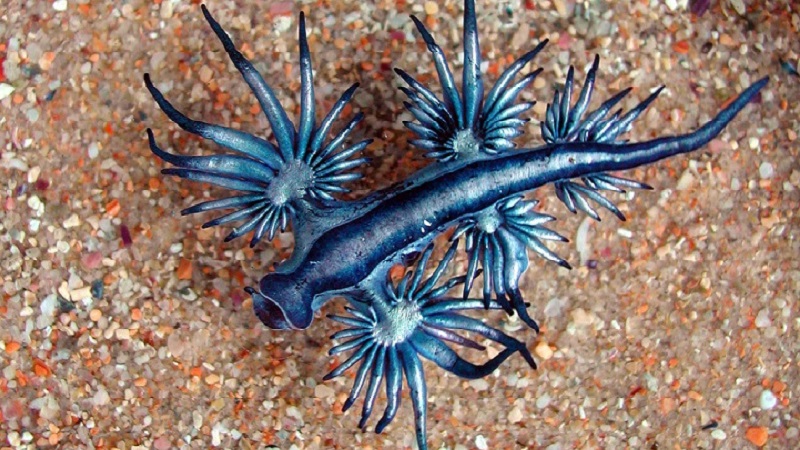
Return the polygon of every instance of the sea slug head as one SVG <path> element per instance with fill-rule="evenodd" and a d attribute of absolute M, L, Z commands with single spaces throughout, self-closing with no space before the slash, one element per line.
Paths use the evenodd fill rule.
<path fill-rule="evenodd" d="M 275 330 L 286 330 L 291 329 L 302 330 L 309 327 L 313 319 L 312 303 L 314 296 L 304 285 L 300 285 L 288 275 L 276 273 L 271 273 L 261 279 L 258 290 L 249 287 L 245 290 L 252 295 L 254 312 L 261 321 L 268 327 Z"/>

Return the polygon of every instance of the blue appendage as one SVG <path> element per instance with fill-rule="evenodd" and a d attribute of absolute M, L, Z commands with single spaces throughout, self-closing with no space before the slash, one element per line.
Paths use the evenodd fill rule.
<path fill-rule="evenodd" d="M 403 376 L 410 390 L 415 417 L 415 433 L 419 449 L 426 449 L 426 428 L 427 392 L 420 355 L 459 377 L 471 379 L 487 376 L 512 354 L 519 352 L 533 369 L 537 366 L 524 343 L 459 312 L 486 308 L 499 309 L 500 305 L 492 300 L 485 304 L 482 300 L 456 299 L 445 296 L 448 291 L 465 281 L 465 276 L 450 278 L 441 283 L 443 275 L 455 254 L 457 243 L 455 241 L 429 277 L 423 278 L 434 247 L 430 246 L 423 252 L 415 266 L 395 285 L 388 278 L 381 291 L 367 294 L 363 299 L 350 298 L 353 308 L 347 308 L 348 316 L 331 315 L 330 318 L 349 327 L 332 335 L 332 339 L 345 341 L 330 349 L 329 355 L 351 352 L 350 356 L 324 377 L 328 380 L 339 376 L 360 362 L 350 394 L 342 409 L 349 410 L 367 384 L 360 426 L 363 430 L 372 412 L 381 383 L 385 380 L 387 406 L 376 427 L 376 432 L 381 433 L 394 418 L 399 408 Z M 476 365 L 461 358 L 446 342 L 478 350 L 485 350 L 484 346 L 472 339 L 459 334 L 458 330 L 474 333 L 504 346 L 503 350 L 484 364 Z"/>
<path fill-rule="evenodd" d="M 515 196 L 499 202 L 491 207 L 463 220 L 455 229 L 452 239 L 457 240 L 464 236 L 468 262 L 463 294 L 465 300 L 469 295 L 480 264 L 483 273 L 483 299 L 487 308 L 494 292 L 496 301 L 509 313 L 516 311 L 524 322 L 538 332 L 539 328 L 535 321 L 528 315 L 526 305 L 519 290 L 519 280 L 528 266 L 527 249 L 565 268 L 571 268 L 567 262 L 545 246 L 543 240 L 566 242 L 568 239 L 541 225 L 555 219 L 551 216 L 531 211 L 537 205 L 537 201 L 525 201 L 522 196 Z M 506 297 L 511 297 L 510 304 Z"/>
<path fill-rule="evenodd" d="M 526 102 L 514 104 L 520 92 L 530 84 L 541 71 L 537 70 L 527 75 L 513 85 L 511 83 L 522 68 L 536 56 L 547 43 L 547 39 L 511 64 L 504 72 L 485 98 L 480 69 L 480 52 L 474 3 L 468 0 L 465 4 L 464 27 L 464 40 L 465 62 L 462 80 L 462 95 L 460 95 L 443 52 L 422 23 L 412 14 L 412 19 L 432 55 L 443 91 L 443 100 L 439 99 L 427 88 L 401 69 L 394 69 L 409 86 L 399 88 L 411 99 L 404 104 L 418 122 L 407 121 L 403 123 L 419 137 L 410 143 L 425 151 L 427 156 L 443 162 L 476 158 L 482 155 L 492 155 L 515 147 L 513 139 L 522 134 L 522 127 L 529 121 L 518 116 L 532 107 L 533 103 Z"/>
<path fill-rule="evenodd" d="M 552 103 L 548 105 L 545 120 L 541 122 L 541 132 L 546 143 L 552 144 L 576 142 L 616 143 L 620 135 L 628 131 L 634 121 L 655 99 L 664 87 L 659 88 L 633 109 L 623 116 L 620 109 L 608 118 L 609 113 L 632 89 L 627 88 L 612 97 L 584 118 L 590 102 L 599 65 L 599 57 L 595 56 L 594 62 L 588 73 L 578 99 L 574 106 L 570 106 L 574 83 L 574 68 L 570 66 L 563 93 L 556 91 Z M 570 180 L 558 181 L 554 183 L 557 196 L 571 212 L 576 213 L 579 209 L 596 220 L 600 220 L 599 215 L 587 200 L 591 200 L 610 211 L 621 220 L 626 220 L 621 211 L 609 200 L 598 192 L 602 190 L 623 192 L 627 189 L 653 189 L 644 183 L 617 177 L 604 173 L 582 176 L 583 185 Z"/>
<path fill-rule="evenodd" d="M 271 240 L 279 229 L 283 231 L 308 209 L 321 207 L 337 201 L 332 194 L 348 192 L 341 184 L 361 178 L 361 173 L 351 171 L 368 162 L 366 158 L 355 158 L 372 140 L 365 140 L 345 148 L 343 144 L 363 117 L 359 112 L 332 140 L 326 141 L 333 124 L 351 98 L 358 84 L 353 85 L 342 95 L 319 125 L 315 127 L 315 111 L 311 61 L 306 35 L 304 15 L 300 15 L 299 27 L 301 92 L 299 126 L 295 129 L 269 86 L 251 64 L 234 46 L 229 37 L 203 5 L 203 14 L 259 102 L 271 126 L 277 145 L 265 140 L 234 129 L 192 120 L 173 107 L 151 81 L 149 74 L 144 77 L 147 88 L 166 115 L 185 130 L 215 142 L 239 155 L 187 156 L 171 154 L 159 148 L 152 131 L 148 129 L 149 145 L 155 155 L 176 167 L 164 169 L 163 173 L 194 181 L 209 183 L 242 193 L 226 198 L 203 202 L 181 211 L 184 215 L 217 210 L 234 210 L 203 224 L 204 228 L 235 222 L 240 222 L 224 240 L 229 241 L 253 231 L 250 246 L 254 246 L 265 236 Z"/>

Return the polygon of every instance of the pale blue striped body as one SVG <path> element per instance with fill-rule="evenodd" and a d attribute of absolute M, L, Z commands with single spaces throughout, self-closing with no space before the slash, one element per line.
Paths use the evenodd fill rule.
<path fill-rule="evenodd" d="M 766 77 L 752 85 L 714 118 L 693 133 L 632 144 L 618 140 L 661 91 L 661 87 L 628 113 L 611 111 L 631 89 L 623 90 L 587 114 L 600 61 L 594 60 L 576 102 L 572 104 L 575 71 L 570 67 L 563 92 L 556 92 L 541 126 L 544 146 L 517 150 L 512 140 L 521 134 L 527 119 L 520 118 L 533 104 L 515 100 L 542 70 L 536 70 L 513 82 L 521 70 L 544 48 L 546 40 L 511 64 L 484 96 L 474 1 L 465 1 L 464 37 L 465 61 L 460 93 L 443 53 L 419 20 L 413 19 L 434 60 L 442 89 L 442 99 L 401 69 L 395 70 L 406 83 L 407 107 L 416 120 L 405 123 L 418 137 L 410 142 L 437 161 L 401 183 L 348 203 L 335 196 L 348 190 L 341 186 L 362 176 L 356 170 L 368 161 L 359 155 L 371 141 L 344 144 L 363 115 L 359 113 L 329 139 L 333 125 L 355 92 L 356 84 L 346 91 L 320 123 L 316 124 L 311 59 L 306 39 L 304 15 L 300 15 L 301 114 L 295 127 L 268 85 L 203 6 L 203 13 L 262 107 L 275 137 L 274 143 L 236 130 L 189 119 L 171 105 L 145 74 L 145 84 L 162 110 L 183 129 L 211 140 L 232 152 L 208 156 L 182 156 L 166 152 L 157 146 L 152 130 L 147 131 L 152 152 L 173 166 L 162 173 L 218 185 L 238 193 L 229 197 L 204 202 L 185 209 L 184 214 L 221 210 L 233 210 L 206 223 L 204 227 L 238 222 L 226 241 L 252 233 L 251 247 L 283 230 L 293 230 L 296 245 L 291 257 L 262 278 L 257 288 L 249 288 L 256 315 L 271 329 L 305 329 L 311 325 L 315 313 L 327 300 L 339 296 L 349 301 L 348 316 L 330 316 L 347 327 L 332 336 L 344 342 L 332 348 L 330 354 L 352 353 L 325 378 L 334 378 L 359 363 L 345 411 L 366 388 L 360 427 L 365 428 L 381 384 L 385 385 L 387 406 L 375 429 L 380 432 L 396 417 L 404 375 L 413 401 L 417 444 L 426 449 L 426 386 L 419 355 L 464 379 L 486 376 L 517 352 L 535 369 L 535 363 L 524 343 L 459 312 L 501 309 L 520 318 L 537 332 L 539 327 L 530 315 L 517 283 L 528 266 L 528 250 L 564 267 L 570 265 L 542 243 L 547 240 L 564 241 L 563 237 L 543 225 L 554 218 L 534 211 L 535 202 L 524 200 L 523 194 L 553 183 L 558 197 L 571 212 L 582 211 L 597 219 L 596 204 L 624 220 L 619 208 L 599 192 L 649 188 L 646 184 L 609 175 L 701 148 L 717 135 L 767 83 Z M 485 348 L 461 330 L 499 343 L 504 349 L 483 364 L 473 364 L 459 357 L 447 343 L 475 349 Z M 452 229 L 449 247 L 431 275 L 425 274 L 434 251 L 433 239 Z M 463 241 L 467 262 L 466 273 L 447 279 L 443 277 Z M 407 263 L 415 259 L 400 281 L 388 279 L 392 266 Z M 470 298 L 474 280 L 482 279 L 482 298 Z M 458 285 L 463 291 L 457 296 L 449 294 Z"/>

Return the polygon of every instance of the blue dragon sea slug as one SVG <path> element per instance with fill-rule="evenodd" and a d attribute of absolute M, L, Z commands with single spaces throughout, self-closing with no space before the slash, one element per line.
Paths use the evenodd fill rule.
<path fill-rule="evenodd" d="M 414 409 L 418 447 L 426 449 L 426 385 L 420 356 L 463 378 L 484 377 L 517 352 L 535 369 L 536 365 L 524 343 L 462 312 L 494 309 L 517 315 L 538 333 L 538 325 L 529 314 L 517 283 L 528 266 L 528 250 L 565 267 L 570 265 L 542 243 L 565 239 L 544 225 L 554 218 L 534 211 L 536 204 L 522 196 L 549 183 L 569 210 L 598 218 L 597 205 L 625 220 L 619 209 L 600 192 L 650 188 L 646 184 L 609 175 L 702 148 L 721 131 L 767 83 L 766 77 L 751 85 L 715 117 L 692 133 L 632 143 L 619 139 L 658 95 L 661 87 L 627 113 L 611 110 L 631 89 L 624 90 L 589 111 L 599 62 L 596 57 L 573 104 L 574 70 L 570 67 L 563 91 L 556 92 L 541 123 L 542 146 L 516 149 L 513 140 L 521 134 L 531 103 L 516 100 L 542 69 L 517 77 L 546 45 L 544 41 L 510 65 L 486 94 L 482 77 L 474 0 L 466 0 L 463 31 L 464 67 L 460 91 L 441 48 L 418 19 L 411 17 L 433 58 L 441 87 L 441 97 L 399 68 L 395 70 L 405 84 L 406 106 L 415 119 L 405 124 L 417 137 L 409 142 L 435 161 L 408 179 L 355 201 L 343 201 L 336 196 L 349 190 L 342 185 L 362 177 L 358 169 L 368 162 L 361 154 L 371 141 L 345 144 L 363 114 L 354 115 L 338 133 L 330 132 L 358 86 L 346 90 L 322 120 L 317 124 L 311 60 L 302 12 L 299 21 L 301 91 L 298 124 L 292 123 L 273 92 L 203 5 L 203 14 L 236 67 L 256 97 L 271 127 L 274 141 L 186 117 L 168 102 L 145 74 L 145 85 L 166 115 L 185 130 L 217 143 L 231 152 L 205 156 L 184 156 L 163 151 L 148 128 L 149 147 L 156 156 L 172 165 L 162 173 L 216 185 L 236 192 L 229 197 L 203 202 L 182 210 L 182 214 L 225 211 L 202 226 L 207 227 L 235 223 L 226 242 L 251 233 L 250 246 L 287 229 L 295 234 L 294 254 L 248 290 L 258 319 L 273 330 L 306 329 L 323 303 L 338 296 L 348 300 L 347 316 L 329 316 L 346 327 L 331 337 L 340 342 L 329 353 L 350 355 L 324 378 L 334 378 L 357 366 L 354 383 L 343 409 L 349 409 L 364 392 L 361 427 L 365 427 L 382 384 L 388 404 L 375 429 L 380 433 L 397 415 L 404 377 Z M 474 364 L 457 355 L 452 346 L 483 349 L 476 336 L 496 342 L 504 349 L 482 364 Z M 444 276 L 461 248 L 466 253 L 466 273 L 453 277 Z M 448 233 L 450 244 L 440 261 L 431 261 L 436 237 Z M 389 268 L 414 260 L 399 281 L 390 280 Z M 482 293 L 471 297 L 477 279 L 481 279 Z"/>

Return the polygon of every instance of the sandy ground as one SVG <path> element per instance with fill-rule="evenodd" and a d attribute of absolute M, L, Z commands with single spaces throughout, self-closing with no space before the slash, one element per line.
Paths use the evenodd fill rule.
<path fill-rule="evenodd" d="M 177 212 L 216 190 L 159 175 L 162 164 L 148 151 L 144 129 L 151 126 L 165 148 L 187 154 L 211 153 L 215 148 L 172 125 L 146 92 L 141 77 L 147 71 L 172 102 L 192 117 L 268 136 L 269 128 L 254 99 L 202 19 L 198 1 L 5 0 L 0 10 L 0 398 L 0 448 L 189 448 L 368 449 L 413 448 L 413 417 L 407 396 L 395 422 L 381 435 L 357 430 L 360 402 L 348 413 L 340 411 L 353 376 L 321 382 L 331 365 L 328 337 L 338 326 L 320 316 L 307 332 L 271 332 L 260 325 L 243 290 L 291 250 L 288 233 L 251 251 L 244 242 L 221 243 L 225 229 L 200 230 L 204 217 L 180 218 Z M 621 223 L 605 211 L 600 222 L 567 212 L 548 187 L 532 194 L 571 243 L 551 247 L 577 267 L 571 272 L 535 258 L 523 281 L 524 292 L 543 331 L 538 335 L 497 313 L 488 319 L 529 344 L 541 367 L 531 372 L 521 358 L 513 357 L 488 378 L 467 383 L 427 363 L 430 448 L 663 449 L 789 449 L 800 440 L 798 341 L 800 276 L 798 245 L 800 80 L 780 64 L 797 67 L 800 14 L 791 1 L 718 0 L 698 18 L 682 2 L 526 1 L 477 2 L 486 78 L 493 81 L 508 63 L 546 37 L 552 42 L 534 62 L 545 72 L 521 98 L 539 101 L 520 145 L 539 145 L 538 119 L 572 63 L 581 79 L 595 52 L 603 58 L 594 105 L 622 87 L 635 87 L 622 106 L 629 109 L 663 83 L 668 88 L 629 133 L 634 140 L 693 130 L 751 82 L 768 74 L 771 84 L 712 144 L 698 152 L 624 174 L 651 184 L 656 190 L 617 199 L 629 221 Z M 293 113 L 298 105 L 297 13 L 307 12 L 319 110 L 326 109 L 354 81 L 362 83 L 351 109 L 367 115 L 356 137 L 375 137 L 366 181 L 355 184 L 357 196 L 401 179 L 426 162 L 407 143 L 399 81 L 390 68 L 398 66 L 432 84 L 434 68 L 407 15 L 414 13 L 427 23 L 460 74 L 461 2 L 349 1 L 287 2 L 212 0 L 207 5 Z M 342 310 L 341 302 L 333 302 L 322 313 Z M 582 226 L 588 239 L 575 239 Z"/>

